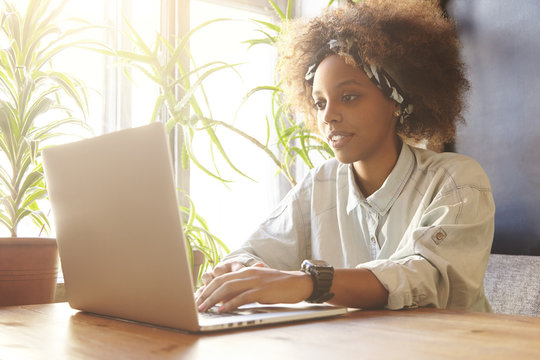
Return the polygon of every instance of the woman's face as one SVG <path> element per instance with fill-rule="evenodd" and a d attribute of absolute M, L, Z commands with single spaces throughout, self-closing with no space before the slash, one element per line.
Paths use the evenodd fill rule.
<path fill-rule="evenodd" d="M 346 63 L 344 59 L 337 55 L 330 55 L 321 62 L 315 73 L 312 94 L 319 127 L 321 132 L 332 148 L 338 161 L 345 163 L 365 162 L 366 164 L 396 154 L 398 141 L 395 131 L 396 121 L 394 113 L 399 107 L 394 101 L 384 96 L 375 84 L 367 77 L 363 71 Z"/>

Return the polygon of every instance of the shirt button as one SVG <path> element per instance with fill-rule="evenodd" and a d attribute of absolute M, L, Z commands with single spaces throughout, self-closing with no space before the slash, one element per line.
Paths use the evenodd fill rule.
<path fill-rule="evenodd" d="M 371 242 L 375 243 L 376 241 L 375 237 L 371 237 Z"/>
<path fill-rule="evenodd" d="M 444 234 L 442 232 L 438 232 L 436 235 L 437 240 L 442 240 L 444 238 Z"/>

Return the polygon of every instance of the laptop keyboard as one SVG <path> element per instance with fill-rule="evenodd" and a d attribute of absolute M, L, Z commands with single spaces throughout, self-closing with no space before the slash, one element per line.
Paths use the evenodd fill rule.
<path fill-rule="evenodd" d="M 243 314 L 238 311 L 224 312 L 219 312 L 217 306 L 215 306 L 205 311 L 207 312 L 199 312 L 199 317 L 206 318 L 220 318 L 234 316 L 239 316 Z"/>
<path fill-rule="evenodd" d="M 219 312 L 218 307 L 214 306 L 203 313 L 199 312 L 199 316 L 203 318 L 214 318 L 249 315 L 266 313 L 270 312 L 268 309 L 260 308 L 239 309 L 228 312 Z"/>

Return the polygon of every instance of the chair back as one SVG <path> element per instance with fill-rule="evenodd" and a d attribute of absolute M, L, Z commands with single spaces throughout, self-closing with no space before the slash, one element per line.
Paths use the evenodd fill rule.
<path fill-rule="evenodd" d="M 491 254 L 484 281 L 484 285 L 486 296 L 490 302 L 494 313 L 534 316 L 540 316 L 540 256 L 507 255 L 497 254 Z"/>

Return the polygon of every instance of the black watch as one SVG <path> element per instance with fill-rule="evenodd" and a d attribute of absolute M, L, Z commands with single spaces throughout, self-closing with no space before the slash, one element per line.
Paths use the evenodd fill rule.
<path fill-rule="evenodd" d="M 313 291 L 309 298 L 306 299 L 307 302 L 316 303 L 322 303 L 331 299 L 335 295 L 329 292 L 333 281 L 334 268 L 323 260 L 304 260 L 300 269 L 311 276 L 313 283 Z"/>

